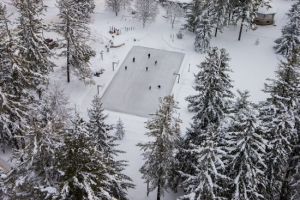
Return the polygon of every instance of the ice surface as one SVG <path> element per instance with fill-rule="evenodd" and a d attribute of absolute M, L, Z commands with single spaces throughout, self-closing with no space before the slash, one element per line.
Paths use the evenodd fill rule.
<path fill-rule="evenodd" d="M 102 101 L 105 109 L 120 112 L 137 115 L 138 116 L 147 117 L 155 112 L 159 104 L 159 98 L 168 95 L 170 95 L 174 84 L 178 77 L 173 73 L 178 73 L 184 57 L 183 53 L 150 48 L 138 46 L 134 46 L 129 52 L 119 68 L 117 73 L 103 95 Z M 135 57 L 135 62 L 133 62 L 133 57 Z M 162 88 L 157 88 L 159 84 Z M 147 57 L 150 52 L 150 58 Z M 155 60 L 158 63 L 155 65 Z M 125 68 L 127 65 L 127 71 Z M 148 72 L 146 69 L 148 66 Z M 150 85 L 152 89 L 149 89 Z"/>

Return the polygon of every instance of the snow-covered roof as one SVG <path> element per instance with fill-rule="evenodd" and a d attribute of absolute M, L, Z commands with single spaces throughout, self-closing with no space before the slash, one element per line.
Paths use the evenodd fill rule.
<path fill-rule="evenodd" d="M 274 4 L 270 3 L 269 2 L 270 7 L 268 6 L 263 6 L 258 9 L 258 13 L 265 14 L 272 14 L 276 13 L 276 7 L 275 9 Z"/>

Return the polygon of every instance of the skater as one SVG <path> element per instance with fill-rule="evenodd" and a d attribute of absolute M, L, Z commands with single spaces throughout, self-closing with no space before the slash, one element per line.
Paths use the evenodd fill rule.
<path fill-rule="evenodd" d="M 150 59 L 150 53 L 148 53 L 148 59 Z"/>
<path fill-rule="evenodd" d="M 155 65 L 157 65 L 157 60 L 155 60 Z"/>
<path fill-rule="evenodd" d="M 135 62 L 135 57 L 133 57 L 133 62 Z"/>
<path fill-rule="evenodd" d="M 149 87 L 149 90 L 151 90 L 151 84 Z"/>
<path fill-rule="evenodd" d="M 127 66 L 125 66 L 125 70 L 127 70 Z"/>
<path fill-rule="evenodd" d="M 159 90 L 161 87 L 161 85 L 156 86 L 158 87 Z"/>
<path fill-rule="evenodd" d="M 146 67 L 146 71 L 148 71 L 148 67 Z"/>

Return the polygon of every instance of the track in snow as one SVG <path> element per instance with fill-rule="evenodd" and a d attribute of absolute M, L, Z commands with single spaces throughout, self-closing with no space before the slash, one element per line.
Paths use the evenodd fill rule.
<path fill-rule="evenodd" d="M 149 117 L 149 114 L 154 114 L 158 108 L 159 102 L 159 98 L 171 94 L 173 86 L 178 77 L 173 73 L 178 73 L 184 57 L 183 53 L 150 48 L 138 46 L 134 46 L 130 51 L 121 65 L 120 65 L 117 73 L 106 90 L 103 96 L 102 101 L 105 109 L 120 112 L 131 114 L 144 117 Z M 152 54 L 148 60 L 148 53 Z M 132 62 L 133 57 L 135 57 L 135 63 Z M 162 85 L 159 90 L 158 85 Z M 157 59 L 157 65 L 154 64 Z M 127 66 L 127 70 L 125 70 L 125 66 Z M 146 71 L 146 67 L 148 67 L 148 71 Z M 151 86 L 151 90 L 149 90 L 149 86 Z"/>

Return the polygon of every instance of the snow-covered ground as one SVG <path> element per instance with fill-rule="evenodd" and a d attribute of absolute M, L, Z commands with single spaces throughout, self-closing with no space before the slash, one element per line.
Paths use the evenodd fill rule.
<path fill-rule="evenodd" d="M 147 24 L 146 28 L 142 28 L 142 23 L 137 21 L 133 17 L 129 12 L 122 12 L 117 18 L 113 12 L 105 9 L 105 0 L 95 0 L 96 8 L 90 25 L 91 31 L 91 39 L 90 44 L 97 53 L 96 57 L 92 60 L 91 64 L 94 72 L 101 68 L 105 69 L 104 74 L 99 77 L 95 77 L 96 85 L 85 85 L 73 76 L 71 78 L 71 83 L 67 84 L 66 79 L 66 69 L 59 66 L 51 76 L 51 85 L 57 84 L 65 90 L 70 99 L 71 105 L 84 116 L 86 116 L 86 110 L 90 105 L 93 98 L 97 93 L 97 85 L 102 86 L 99 91 L 102 96 L 119 70 L 112 70 L 112 62 L 119 62 L 121 64 L 130 50 L 134 46 L 141 46 L 169 51 L 173 51 L 180 52 L 185 54 L 179 73 L 181 74 L 180 83 L 175 83 L 172 92 L 179 103 L 181 120 L 183 120 L 182 129 L 182 135 L 189 125 L 191 114 L 187 110 L 187 103 L 184 98 L 193 93 L 193 87 L 194 75 L 198 70 L 196 66 L 202 61 L 205 55 L 196 53 L 193 48 L 194 36 L 192 33 L 184 32 L 184 37 L 180 40 L 176 38 L 176 34 L 182 26 L 183 19 L 177 22 L 174 29 L 171 28 L 171 24 L 164 18 L 165 12 L 162 7 L 159 8 L 160 12 L 153 23 Z M 275 18 L 276 22 L 276 26 L 267 26 L 263 27 L 259 26 L 255 31 L 252 30 L 244 31 L 242 37 L 242 41 L 237 41 L 239 26 L 232 26 L 227 28 L 215 38 L 212 39 L 212 44 L 220 48 L 226 48 L 229 53 L 231 58 L 230 65 L 233 71 L 231 75 L 234 82 L 235 89 L 249 90 L 251 95 L 251 100 L 257 102 L 265 99 L 266 95 L 261 91 L 264 87 L 264 83 L 267 78 L 272 78 L 279 62 L 279 58 L 273 51 L 274 40 L 280 36 L 282 27 L 285 23 L 287 19 L 285 15 L 293 1 L 281 0 L 272 0 L 277 9 Z M 129 199 L 134 200 L 155 199 L 155 192 L 152 192 L 149 197 L 146 197 L 146 185 L 142 179 L 139 170 L 143 163 L 140 149 L 135 145 L 139 142 L 143 142 L 149 139 L 144 135 L 145 131 L 144 123 L 148 118 L 138 117 L 133 115 L 109 111 L 106 112 L 109 114 L 108 123 L 116 123 L 117 119 L 121 118 L 125 125 L 126 132 L 124 140 L 121 141 L 120 148 L 127 152 L 119 157 L 129 161 L 126 172 L 133 180 L 137 188 L 129 190 Z M 57 15 L 58 11 L 55 5 L 55 0 L 48 0 L 44 2 L 48 7 L 48 11 L 45 16 L 46 21 L 50 23 L 55 23 L 58 19 Z M 115 45 L 126 43 L 122 47 L 111 49 L 107 53 L 105 47 L 110 40 L 113 40 Z M 121 30 L 121 34 L 113 38 L 108 32 L 111 25 Z M 53 59 L 58 65 L 63 66 L 66 60 L 57 57 Z M 174 200 L 176 195 L 171 192 L 162 199 L 169 200 Z M 45 33 L 46 37 L 56 38 L 56 34 L 51 33 Z M 100 55 L 100 51 L 104 51 L 104 59 L 102 60 Z M 120 92 L 120 96 L 116 97 L 122 100 L 124 94 Z M 127 27 L 133 28 L 128 32 Z M 7 4 L 7 1 L 0 0 Z M 121 72 L 118 76 L 122 76 Z M 175 35 L 174 40 L 172 36 Z"/>
<path fill-rule="evenodd" d="M 159 105 L 159 98 L 166 96 L 171 94 L 173 86 L 176 80 L 178 72 L 185 54 L 157 49 L 134 46 L 130 51 L 125 59 L 119 68 L 117 73 L 106 90 L 103 96 L 102 101 L 105 109 L 137 115 L 138 116 L 147 117 L 155 112 Z M 148 58 L 148 54 L 150 54 L 150 58 Z M 136 62 L 132 62 L 134 58 Z M 155 64 L 156 60 L 158 64 Z"/>

